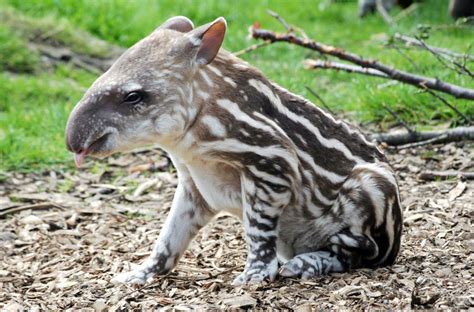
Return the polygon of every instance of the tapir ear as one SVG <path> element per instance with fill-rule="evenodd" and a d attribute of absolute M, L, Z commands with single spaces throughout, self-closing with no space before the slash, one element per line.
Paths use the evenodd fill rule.
<path fill-rule="evenodd" d="M 176 16 L 169 19 L 156 29 L 158 30 L 165 29 L 169 29 L 184 33 L 191 32 L 189 31 L 193 30 L 194 26 L 191 20 L 190 21 L 187 17 L 181 16 Z"/>
<path fill-rule="evenodd" d="M 224 17 L 220 17 L 212 22 L 202 26 L 198 28 L 187 34 L 191 42 L 194 46 L 198 47 L 198 51 L 196 55 L 196 63 L 203 65 L 209 64 L 214 59 L 218 52 L 223 42 L 227 26 Z"/>

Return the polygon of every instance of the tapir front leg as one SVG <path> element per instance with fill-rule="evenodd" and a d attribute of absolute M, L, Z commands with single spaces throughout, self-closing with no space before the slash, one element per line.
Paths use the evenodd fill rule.
<path fill-rule="evenodd" d="M 202 227 L 208 223 L 214 215 L 201 196 L 188 174 L 183 172 L 180 176 L 180 180 L 174 197 L 170 213 L 158 238 L 151 254 L 145 262 L 132 271 L 119 274 L 111 280 L 114 283 L 143 284 L 155 275 L 162 275 L 167 273 L 172 270 L 192 239 Z"/>
<path fill-rule="evenodd" d="M 242 180 L 243 204 L 243 218 L 246 235 L 246 240 L 248 248 L 248 253 L 246 265 L 244 271 L 233 281 L 233 285 L 242 285 L 274 280 L 278 271 L 278 264 L 276 250 L 276 244 L 279 218 L 291 195 L 289 193 L 289 185 L 280 185 L 278 179 L 267 181 L 261 178 L 260 179 L 255 176 L 249 176 L 243 175 Z"/>

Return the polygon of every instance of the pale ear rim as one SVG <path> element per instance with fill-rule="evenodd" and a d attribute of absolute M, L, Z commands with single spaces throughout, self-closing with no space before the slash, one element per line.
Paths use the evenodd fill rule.
<path fill-rule="evenodd" d="M 184 33 L 190 32 L 194 29 L 194 25 L 192 21 L 188 18 L 184 16 L 174 16 L 165 21 L 164 23 L 157 28 L 157 30 L 165 29 L 169 29 Z"/>

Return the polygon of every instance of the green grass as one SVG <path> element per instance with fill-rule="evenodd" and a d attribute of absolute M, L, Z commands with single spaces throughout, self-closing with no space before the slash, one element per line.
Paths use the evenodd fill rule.
<path fill-rule="evenodd" d="M 419 24 L 442 25 L 453 25 L 446 12 L 448 0 L 425 0 L 414 13 L 390 28 L 378 15 L 362 20 L 357 19 L 356 1 L 348 1 L 331 4 L 326 0 L 289 1 L 285 0 L 266 1 L 176 0 L 144 0 L 140 1 L 112 0 L 97 1 L 57 0 L 0 0 L 0 8 L 8 18 L 0 18 L 0 68 L 15 72 L 0 74 L 0 93 L 4 99 L 0 103 L 0 170 L 22 170 L 42 167 L 63 162 L 70 157 L 64 147 L 63 132 L 68 113 L 80 98 L 84 89 L 95 79 L 94 75 L 63 66 L 46 72 L 38 70 L 37 55 L 28 51 L 25 40 L 46 32 L 53 40 L 72 47 L 76 52 L 102 56 L 107 49 L 92 42 L 86 31 L 111 43 L 127 47 L 145 36 L 166 19 L 175 15 L 186 15 L 197 25 L 204 24 L 220 16 L 226 17 L 229 27 L 224 44 L 225 49 L 235 52 L 255 42 L 248 39 L 247 27 L 257 21 L 265 28 L 284 31 L 281 25 L 266 13 L 267 8 L 276 11 L 290 23 L 299 26 L 312 38 L 383 62 L 398 68 L 440 78 L 464 86 L 474 88 L 474 80 L 447 70 L 426 52 L 411 50 L 404 51 L 417 63 L 417 69 L 396 51 L 385 47 L 383 41 L 396 32 L 412 35 L 417 34 Z M 429 95 L 419 93 L 417 89 L 401 84 L 380 88 L 386 81 L 381 79 L 327 71 L 306 71 L 302 62 L 307 57 L 319 57 L 316 53 L 286 44 L 275 44 L 242 56 L 248 61 L 263 71 L 268 77 L 292 91 L 317 102 L 303 86 L 308 85 L 318 92 L 332 109 L 360 122 L 376 122 L 384 128 L 393 123 L 393 119 L 381 106 L 386 105 L 397 111 L 403 118 L 421 128 L 447 122 L 459 123 L 458 117 L 448 108 Z M 474 28 L 443 27 L 429 32 L 428 43 L 461 52 L 467 51 L 474 35 Z M 446 97 L 464 113 L 474 117 L 474 105 L 470 102 Z M 32 27 L 39 32 L 31 34 Z"/>
<path fill-rule="evenodd" d="M 0 6 L 0 25 L 4 28 L 10 28 L 10 31 L 15 37 L 20 38 L 24 41 L 28 40 L 41 43 L 46 42 L 54 46 L 62 45 L 70 48 L 72 52 L 97 57 L 106 57 L 111 53 L 107 44 L 99 40 L 88 32 L 79 30 L 64 17 L 58 17 L 51 15 L 47 15 L 44 17 L 31 18 L 20 11 L 7 6 Z"/>
<path fill-rule="evenodd" d="M 23 75 L 14 75 L 7 73 L 0 73 L 0 94 L 2 94 L 2 101 L 0 101 L 0 153 L 1 169 L 13 169 L 30 170 L 39 169 L 47 165 L 64 162 L 70 158 L 64 146 L 64 127 L 69 113 L 88 85 L 94 80 L 94 76 L 86 73 L 75 73 L 74 80 L 68 76 L 68 72 L 73 70 L 69 67 L 60 67 L 53 73 L 46 73 L 35 76 Z M 78 85 L 78 81 L 82 82 L 82 87 Z"/>
<path fill-rule="evenodd" d="M 39 65 L 39 57 L 36 53 L 32 53 L 28 49 L 26 40 L 20 37 L 13 31 L 3 25 L 0 25 L 0 42 L 3 43 L 0 47 L 0 70 L 7 70 L 22 73 L 31 73 L 37 70 Z"/>

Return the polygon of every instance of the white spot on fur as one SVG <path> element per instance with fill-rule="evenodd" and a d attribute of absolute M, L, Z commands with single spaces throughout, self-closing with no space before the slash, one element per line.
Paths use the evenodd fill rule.
<path fill-rule="evenodd" d="M 232 79 L 228 77 L 225 77 L 222 79 L 233 87 L 236 88 L 237 86 L 236 82 Z"/>
<path fill-rule="evenodd" d="M 213 82 L 208 75 L 204 70 L 199 70 L 199 73 L 202 77 L 205 82 L 209 87 L 213 87 L 214 83 Z"/>
<path fill-rule="evenodd" d="M 220 77 L 222 76 L 222 75 L 221 71 L 217 68 L 211 65 L 208 65 L 207 68 L 213 72 L 215 74 Z"/>

